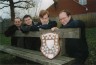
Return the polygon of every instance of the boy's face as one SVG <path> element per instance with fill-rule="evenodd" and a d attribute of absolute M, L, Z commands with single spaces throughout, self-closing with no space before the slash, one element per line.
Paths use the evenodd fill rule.
<path fill-rule="evenodd" d="M 24 23 L 28 25 L 32 25 L 32 19 L 29 17 L 28 17 L 24 19 Z"/>
<path fill-rule="evenodd" d="M 69 16 L 65 13 L 67 12 L 61 12 L 59 15 L 59 21 L 62 22 L 60 23 L 65 25 L 69 22 L 71 18 L 70 14 Z"/>
<path fill-rule="evenodd" d="M 46 14 L 42 17 L 44 18 L 40 18 L 41 23 L 44 24 L 48 24 L 49 20 L 48 14 Z"/>
<path fill-rule="evenodd" d="M 22 22 L 19 18 L 17 20 L 16 18 L 14 23 L 17 27 L 21 26 Z"/>

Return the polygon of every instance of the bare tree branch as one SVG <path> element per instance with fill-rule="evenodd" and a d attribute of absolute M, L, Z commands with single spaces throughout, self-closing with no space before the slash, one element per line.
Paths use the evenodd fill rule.
<path fill-rule="evenodd" d="M 27 0 L 25 1 L 18 1 L 13 3 L 15 4 L 22 3 L 26 3 L 28 5 L 23 6 L 18 5 L 13 7 L 17 8 L 22 8 L 26 9 L 34 7 L 35 3 L 34 5 L 34 1 L 33 3 L 32 0 L 28 1 Z M 4 4 L 6 6 L 1 7 L 0 9 L 2 9 L 11 5 L 3 2 L 0 2 L 0 4 Z"/>
<path fill-rule="evenodd" d="M 21 2 L 30 3 L 27 1 L 16 1 L 18 2 L 14 2 L 14 4 L 21 3 Z"/>
<path fill-rule="evenodd" d="M 1 9 L 2 9 L 6 7 L 10 7 L 8 6 L 4 6 L 0 8 Z"/>
<path fill-rule="evenodd" d="M 14 4 L 21 3 L 23 2 L 29 4 L 29 5 L 33 5 L 35 3 L 31 1 L 16 1 L 18 2 L 14 2 Z"/>
<path fill-rule="evenodd" d="M 15 18 L 15 9 L 13 8 L 17 8 L 26 9 L 31 8 L 35 6 L 35 1 L 31 0 L 19 0 L 16 2 L 13 1 L 15 0 L 0 0 L 0 2 L 3 6 L 0 6 L 0 9 L 2 9 L 6 7 L 10 7 L 11 20 L 13 22 Z M 5 3 L 7 2 L 9 2 L 10 3 Z M 5 5 L 3 5 L 3 4 L 4 4 Z M 5 2 L 5 1 L 6 1 L 6 2 Z"/>
<path fill-rule="evenodd" d="M 0 4 L 9 5 L 9 4 L 1 2 L 0 3 Z"/>
<path fill-rule="evenodd" d="M 15 5 L 15 8 L 22 8 L 26 9 L 34 7 L 35 4 L 36 3 L 31 0 L 28 1 L 28 0 L 25 1 L 20 1 L 14 2 L 14 4 L 18 4 L 19 5 Z M 24 3 L 26 4 L 22 5 L 19 3 Z"/>
<path fill-rule="evenodd" d="M 16 8 L 20 8 L 25 9 L 31 8 L 33 7 L 29 7 L 17 6 L 13 6 Z"/>

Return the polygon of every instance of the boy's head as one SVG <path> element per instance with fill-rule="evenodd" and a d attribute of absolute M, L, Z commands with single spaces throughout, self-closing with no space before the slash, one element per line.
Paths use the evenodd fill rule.
<path fill-rule="evenodd" d="M 22 22 L 22 20 L 18 17 L 16 17 L 14 21 L 14 23 L 17 27 L 21 26 Z"/>
<path fill-rule="evenodd" d="M 42 24 L 47 24 L 49 21 L 49 12 L 45 10 L 41 10 L 39 14 L 40 20 Z"/>
<path fill-rule="evenodd" d="M 28 25 L 32 25 L 32 19 L 30 15 L 25 15 L 23 18 L 24 23 Z"/>
<path fill-rule="evenodd" d="M 62 10 L 59 14 L 59 19 L 60 23 L 64 24 L 65 25 L 70 21 L 71 17 L 70 11 L 69 13 L 67 10 Z"/>

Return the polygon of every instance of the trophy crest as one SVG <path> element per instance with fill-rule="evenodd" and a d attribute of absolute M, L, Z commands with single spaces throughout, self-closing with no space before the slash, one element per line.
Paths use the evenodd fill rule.
<path fill-rule="evenodd" d="M 60 50 L 59 39 L 59 35 L 55 33 L 47 33 L 42 35 L 41 36 L 41 40 L 42 44 L 41 42 L 41 48 L 40 49 L 44 56 L 50 59 L 52 59 L 57 56 Z"/>

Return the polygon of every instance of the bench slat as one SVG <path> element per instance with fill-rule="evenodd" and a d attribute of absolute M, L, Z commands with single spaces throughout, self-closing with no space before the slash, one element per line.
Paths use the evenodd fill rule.
<path fill-rule="evenodd" d="M 79 28 L 66 28 L 64 29 L 59 29 L 53 32 L 54 31 L 48 30 L 44 30 L 38 31 L 30 32 L 27 34 L 25 34 L 20 31 L 16 31 L 15 36 L 18 37 L 41 37 L 39 36 L 45 33 L 55 33 L 59 34 L 60 38 L 79 38 L 79 34 L 80 36 L 79 32 L 80 32 Z M 67 33 L 66 34 L 66 32 L 67 32 Z"/>
<path fill-rule="evenodd" d="M 14 47 L 10 46 L 8 46 L 0 45 L 0 50 L 8 53 L 16 56 L 21 57 L 28 60 L 40 63 L 44 65 L 68 65 L 72 63 L 74 59 L 72 58 L 66 57 L 64 56 L 58 57 L 52 60 L 50 60 L 43 56 L 40 52 L 36 51 L 30 50 L 19 48 Z"/>

